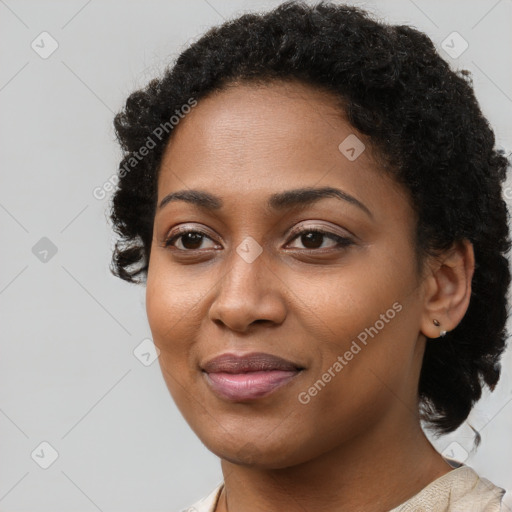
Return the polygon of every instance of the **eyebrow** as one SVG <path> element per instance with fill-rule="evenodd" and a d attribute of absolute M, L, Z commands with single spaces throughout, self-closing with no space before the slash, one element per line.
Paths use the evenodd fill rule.
<path fill-rule="evenodd" d="M 319 188 L 299 188 L 273 194 L 268 198 L 267 207 L 270 210 L 280 211 L 300 206 L 307 206 L 325 198 L 337 198 L 356 206 L 365 212 L 369 217 L 373 219 L 373 214 L 364 204 L 354 197 L 340 189 L 332 187 L 323 187 Z M 224 203 L 221 198 L 205 191 L 199 190 L 181 190 L 167 195 L 162 199 L 158 207 L 159 210 L 169 203 L 175 201 L 184 201 L 195 205 L 200 208 L 211 211 L 221 209 Z"/>

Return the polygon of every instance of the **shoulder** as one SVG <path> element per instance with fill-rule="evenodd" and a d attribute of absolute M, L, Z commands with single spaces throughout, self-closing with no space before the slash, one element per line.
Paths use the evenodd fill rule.
<path fill-rule="evenodd" d="M 487 479 L 480 476 L 474 469 L 469 466 L 463 464 L 455 469 L 433 481 L 414 496 L 389 512 L 429 512 L 433 510 L 441 510 L 445 512 L 503 512 L 501 505 L 506 490 L 495 485 Z M 180 512 L 214 512 L 224 484 L 222 481 L 206 496 Z"/>
<path fill-rule="evenodd" d="M 214 512 L 221 492 L 224 484 L 221 482 L 206 496 L 202 498 L 187 508 L 180 512 Z"/>
<path fill-rule="evenodd" d="M 446 512 L 501 512 L 501 502 L 506 491 L 481 476 L 472 468 L 466 465 L 461 465 L 432 482 L 411 498 L 389 512 L 427 512 L 433 510 L 442 510 Z"/>

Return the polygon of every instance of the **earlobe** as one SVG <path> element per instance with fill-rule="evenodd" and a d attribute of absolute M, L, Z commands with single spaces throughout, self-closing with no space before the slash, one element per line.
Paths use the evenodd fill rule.
<path fill-rule="evenodd" d="M 469 240 L 465 239 L 456 243 L 445 253 L 436 259 L 431 273 L 425 280 L 424 309 L 421 324 L 421 331 L 427 338 L 436 338 L 443 337 L 448 332 L 454 329 L 460 322 L 468 309 L 471 295 L 471 284 L 475 266 L 473 245 Z"/>

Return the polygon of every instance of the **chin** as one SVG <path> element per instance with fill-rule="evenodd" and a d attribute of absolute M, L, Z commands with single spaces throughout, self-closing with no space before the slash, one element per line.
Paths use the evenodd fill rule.
<path fill-rule="evenodd" d="M 261 469 L 281 469 L 299 464 L 307 460 L 307 455 L 305 458 L 304 444 L 300 442 L 300 446 L 287 446 L 284 438 L 275 438 L 273 443 L 270 443 L 264 438 L 250 440 L 248 436 L 242 439 L 226 439 L 224 444 L 221 439 L 217 438 L 211 440 L 201 439 L 204 445 L 213 453 L 220 458 L 233 464 Z M 293 436 L 288 436 L 288 438 L 296 438 Z"/>

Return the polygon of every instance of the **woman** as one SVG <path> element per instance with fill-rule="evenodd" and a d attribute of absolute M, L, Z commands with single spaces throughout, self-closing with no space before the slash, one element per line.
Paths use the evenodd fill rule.
<path fill-rule="evenodd" d="M 427 36 L 407 26 L 386 26 L 358 8 L 327 3 L 314 6 L 288 1 L 267 14 L 247 14 L 212 29 L 180 55 L 173 67 L 128 98 L 124 110 L 115 117 L 116 133 L 125 152 L 110 216 L 119 239 L 113 257 L 113 273 L 130 282 L 146 282 L 146 312 L 166 384 L 183 416 L 206 447 L 221 459 L 223 482 L 189 510 L 226 512 L 285 511 L 499 511 L 504 491 L 463 463 L 443 457 L 426 438 L 421 423 L 439 435 L 457 430 L 480 397 L 484 382 L 492 391 L 500 376 L 500 358 L 506 343 L 506 296 L 511 277 L 506 256 L 510 248 L 506 206 L 501 190 L 509 161 L 494 146 L 494 136 L 476 101 L 467 72 L 452 72 Z"/>

